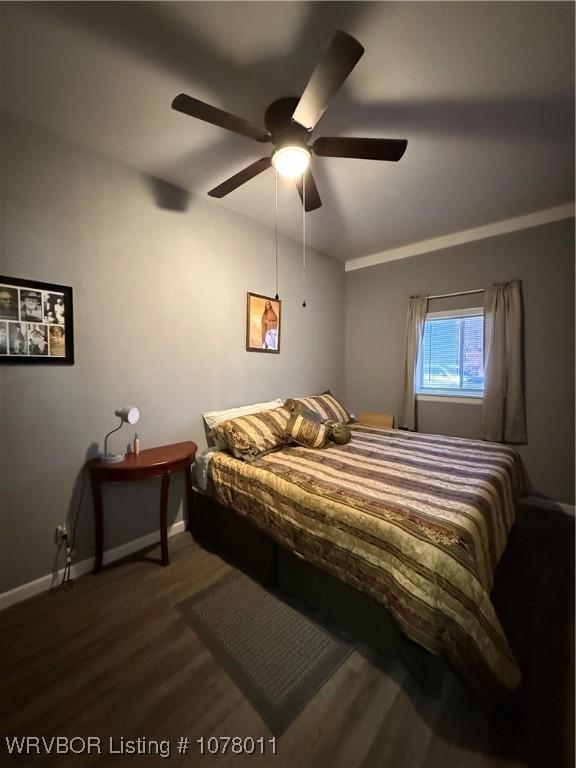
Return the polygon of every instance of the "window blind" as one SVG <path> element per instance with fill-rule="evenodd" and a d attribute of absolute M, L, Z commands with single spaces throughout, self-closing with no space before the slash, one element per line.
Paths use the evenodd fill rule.
<path fill-rule="evenodd" d="M 459 316 L 430 317 L 426 319 L 418 366 L 418 391 L 443 390 L 476 393 L 482 392 L 484 387 L 483 354 L 483 314 Z"/>

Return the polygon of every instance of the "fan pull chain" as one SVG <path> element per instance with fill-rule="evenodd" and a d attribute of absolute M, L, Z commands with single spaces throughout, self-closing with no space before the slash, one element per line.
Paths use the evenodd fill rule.
<path fill-rule="evenodd" d="M 279 172 L 275 171 L 275 283 L 276 289 L 275 298 L 278 302 L 279 299 L 278 284 L 278 173 Z"/>
<path fill-rule="evenodd" d="M 303 279 L 304 297 L 306 296 L 307 290 L 307 275 L 306 252 L 306 193 L 305 172 L 302 173 L 302 189 L 303 193 L 302 198 L 302 209 L 303 213 L 302 224 L 302 255 Z M 306 298 L 303 299 L 302 306 L 306 309 Z"/>

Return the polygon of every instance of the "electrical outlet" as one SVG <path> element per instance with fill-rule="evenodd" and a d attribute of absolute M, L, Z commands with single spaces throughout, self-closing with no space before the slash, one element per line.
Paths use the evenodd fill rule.
<path fill-rule="evenodd" d="M 55 540 L 56 544 L 61 545 L 64 540 L 66 536 L 67 538 L 68 533 L 66 525 L 58 525 L 55 530 Z"/>

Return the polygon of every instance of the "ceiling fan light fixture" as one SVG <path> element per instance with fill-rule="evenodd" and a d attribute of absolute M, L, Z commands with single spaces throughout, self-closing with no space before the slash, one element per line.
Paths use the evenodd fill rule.
<path fill-rule="evenodd" d="M 307 169 L 310 163 L 310 153 L 306 148 L 301 146 L 290 145 L 279 148 L 275 151 L 271 160 L 274 167 L 281 176 L 288 178 L 295 178 L 302 175 Z"/>

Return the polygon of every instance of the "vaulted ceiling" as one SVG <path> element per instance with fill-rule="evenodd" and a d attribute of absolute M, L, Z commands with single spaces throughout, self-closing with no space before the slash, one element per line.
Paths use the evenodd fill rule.
<path fill-rule="evenodd" d="M 337 28 L 355 36 L 367 50 L 318 125 L 314 135 L 408 138 L 408 150 L 399 163 L 314 157 L 313 168 L 324 206 L 306 216 L 309 242 L 337 258 L 349 259 L 573 201 L 574 60 L 574 4 L 566 2 L 319 2 L 235 2 L 17 3 L 2 3 L 3 67 L 2 106 L 11 112 L 156 177 L 200 195 L 266 153 L 267 147 L 175 112 L 169 107 L 174 96 L 182 91 L 261 125 L 267 105 L 281 96 L 300 95 L 321 52 Z M 268 171 L 223 199 L 212 202 L 267 225 L 274 226 L 274 173 Z M 280 228 L 298 239 L 301 231 L 301 204 L 292 182 L 282 182 L 280 192 Z"/>

